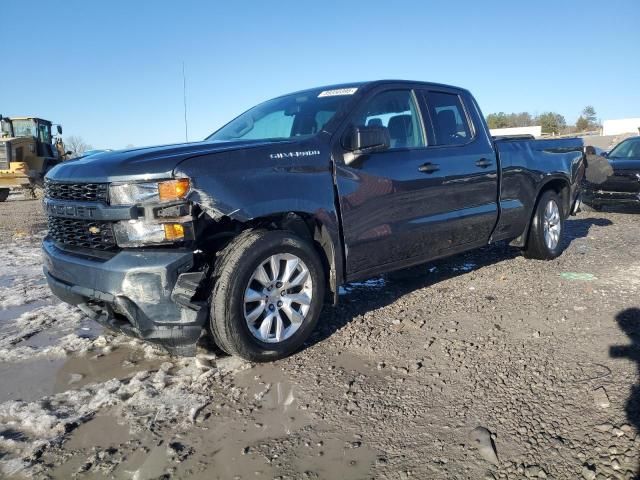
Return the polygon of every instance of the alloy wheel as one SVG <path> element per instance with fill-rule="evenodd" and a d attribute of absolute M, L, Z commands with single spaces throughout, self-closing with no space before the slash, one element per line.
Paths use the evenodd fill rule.
<path fill-rule="evenodd" d="M 253 273 L 245 290 L 244 301 L 244 316 L 248 327 L 253 336 L 264 343 L 278 343 L 289 339 L 302 325 L 305 321 L 311 305 L 313 294 L 313 288 L 312 279 L 308 268 L 298 256 L 287 254 L 274 254 L 260 263 Z"/>

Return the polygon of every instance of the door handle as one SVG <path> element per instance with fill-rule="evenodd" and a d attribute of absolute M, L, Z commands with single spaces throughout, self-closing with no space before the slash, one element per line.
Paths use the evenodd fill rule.
<path fill-rule="evenodd" d="M 433 164 L 429 162 L 425 163 L 419 167 L 419 171 L 425 173 L 432 173 L 439 170 L 440 169 L 438 164 Z"/>
<path fill-rule="evenodd" d="M 485 168 L 490 166 L 494 163 L 489 160 L 485 158 L 481 158 L 481 159 L 476 162 L 475 161 L 476 166 L 483 168 Z"/>

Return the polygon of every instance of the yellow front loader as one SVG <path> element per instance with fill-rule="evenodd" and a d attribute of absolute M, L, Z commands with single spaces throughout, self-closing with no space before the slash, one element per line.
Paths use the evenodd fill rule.
<path fill-rule="evenodd" d="M 41 198 L 43 194 L 43 182 L 44 176 L 48 170 L 58 163 L 66 159 L 69 152 L 65 152 L 61 137 L 62 131 L 61 125 L 56 125 L 58 136 L 52 137 L 52 122 L 34 117 L 16 117 L 8 118 L 0 116 L 0 202 L 6 201 L 12 189 L 22 189 L 30 198 Z"/>

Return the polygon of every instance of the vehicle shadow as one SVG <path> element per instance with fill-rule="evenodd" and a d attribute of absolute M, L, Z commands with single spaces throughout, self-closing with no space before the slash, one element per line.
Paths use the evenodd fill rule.
<path fill-rule="evenodd" d="M 509 246 L 505 241 L 408 269 L 404 271 L 395 272 L 363 282 L 348 284 L 343 288 L 338 305 L 332 308 L 328 306 L 324 309 L 315 331 L 301 350 L 323 341 L 344 327 L 356 318 L 366 313 L 389 305 L 412 291 L 433 286 L 442 281 L 472 270 L 514 258 L 522 254 L 519 248 Z M 573 218 L 566 221 L 563 249 L 568 247 L 574 240 L 586 237 L 592 226 L 605 227 L 614 223 L 604 218 Z M 493 300 L 489 294 L 486 301 Z"/>
<path fill-rule="evenodd" d="M 341 288 L 339 304 L 333 307 L 328 305 L 324 308 L 315 331 L 300 349 L 301 351 L 325 340 L 363 314 L 389 305 L 415 290 L 434 286 L 443 281 L 469 271 L 521 256 L 520 248 L 510 246 L 504 241 L 478 249 L 370 279 L 366 281 L 348 284 Z M 568 247 L 574 240 L 586 237 L 592 226 L 605 227 L 614 223 L 604 218 L 574 218 L 566 220 L 563 249 Z M 226 356 L 209 337 L 203 337 L 199 341 L 204 348 L 222 356 Z M 487 295 L 487 301 L 492 301 L 491 295 Z"/>
<path fill-rule="evenodd" d="M 631 343 L 627 345 L 616 345 L 610 347 L 610 357 L 618 359 L 622 358 L 634 361 L 638 370 L 638 382 L 630 388 L 630 394 L 625 408 L 628 422 L 635 428 L 636 432 L 640 432 L 640 308 L 630 308 L 617 313 L 616 320 L 620 329 L 627 334 Z M 639 454 L 637 472 L 634 480 L 640 480 L 640 452 Z"/>
<path fill-rule="evenodd" d="M 304 345 L 303 350 L 315 344 L 323 341 L 344 327 L 356 318 L 368 312 L 390 305 L 398 299 L 412 291 L 433 286 L 440 282 L 469 271 L 519 256 L 520 250 L 504 242 L 500 242 L 474 251 L 464 253 L 400 271 L 387 274 L 365 281 L 348 284 L 341 288 L 340 302 L 335 307 L 326 306 L 320 318 L 318 326 L 314 333 Z"/>
<path fill-rule="evenodd" d="M 566 219 L 564 226 L 565 226 L 565 231 L 563 237 L 563 248 L 568 247 L 574 240 L 587 237 L 592 226 L 605 227 L 614 224 L 610 219 L 594 217 L 580 218 L 574 218 Z"/>

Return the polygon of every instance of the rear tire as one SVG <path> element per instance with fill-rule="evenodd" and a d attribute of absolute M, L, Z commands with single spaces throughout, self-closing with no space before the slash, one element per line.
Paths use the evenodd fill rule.
<path fill-rule="evenodd" d="M 530 227 L 528 237 L 527 244 L 523 251 L 525 257 L 534 259 L 549 260 L 556 258 L 562 253 L 562 235 L 564 231 L 564 218 L 560 198 L 553 190 L 547 190 L 540 196 Z"/>
<path fill-rule="evenodd" d="M 1 188 L 0 191 L 0 202 L 5 202 L 9 196 L 10 192 L 10 189 L 8 188 Z"/>
<path fill-rule="evenodd" d="M 298 350 L 312 333 L 316 325 L 324 302 L 325 274 L 321 260 L 312 245 L 290 232 L 282 231 L 248 230 L 237 236 L 219 255 L 214 271 L 214 283 L 212 295 L 209 328 L 215 343 L 224 351 L 251 361 L 263 362 L 276 360 L 287 356 Z M 297 304 L 294 297 L 302 302 Z M 260 312 L 254 319 L 255 312 Z"/>

